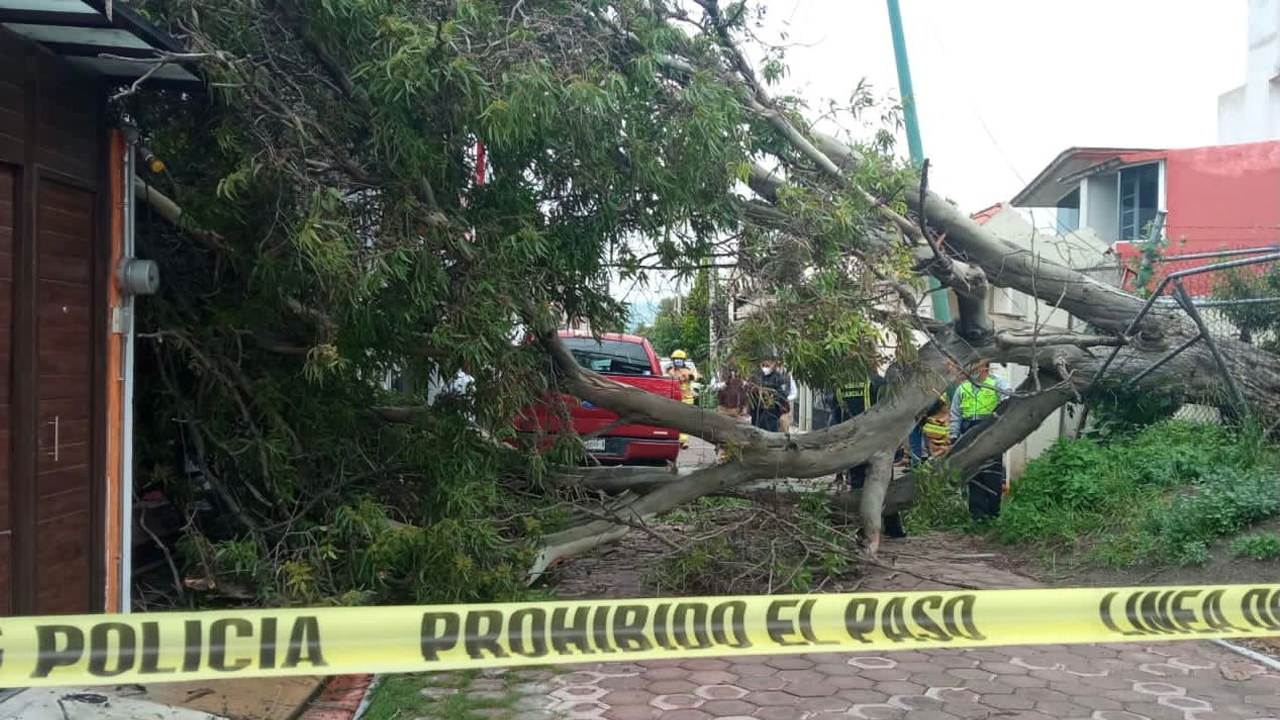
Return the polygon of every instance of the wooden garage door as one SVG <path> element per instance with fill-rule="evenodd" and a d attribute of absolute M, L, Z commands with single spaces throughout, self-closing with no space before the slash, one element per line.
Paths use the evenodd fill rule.
<path fill-rule="evenodd" d="M 37 200 L 38 268 L 36 292 L 38 351 L 37 383 L 38 455 L 35 485 L 36 517 L 35 547 L 36 611 L 41 614 L 86 612 L 91 609 L 90 574 L 92 543 L 91 435 L 92 279 L 92 242 L 94 235 L 94 195 L 88 191 L 45 179 L 39 185 Z"/>
<path fill-rule="evenodd" d="M 10 396 L 13 296 L 13 251 L 15 220 L 15 174 L 13 168 L 0 165 L 0 616 L 12 615 L 13 583 L 11 497 L 12 480 L 10 438 L 11 421 Z"/>

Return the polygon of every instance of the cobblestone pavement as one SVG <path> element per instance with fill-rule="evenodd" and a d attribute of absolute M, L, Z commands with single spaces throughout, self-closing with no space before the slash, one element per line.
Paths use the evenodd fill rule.
<path fill-rule="evenodd" d="M 825 654 L 585 665 L 538 683 L 526 683 L 511 720 L 713 720 L 800 720 L 830 718 L 941 720 L 1081 718 L 1091 720 L 1199 720 L 1280 718 L 1280 674 L 1205 642 L 1154 645 L 1052 646 L 972 650 L 943 649 L 879 654 Z"/>
<path fill-rule="evenodd" d="M 713 720 L 806 720 L 822 718 L 945 720 L 1078 718 L 1084 720 L 1280 720 L 1280 673 L 1208 642 L 924 650 L 871 655 L 850 653 L 683 660 L 563 667 L 517 687 L 522 696 L 509 720 Z M 888 543 L 883 558 L 887 566 L 865 576 L 862 591 L 932 590 L 966 580 L 991 588 L 1037 587 L 1031 578 L 987 564 L 999 558 L 963 537 L 938 534 Z M 570 597 L 636 597 L 644 590 L 624 583 L 605 587 L 604 578 L 619 578 L 602 567 L 596 580 L 576 583 Z"/>
<path fill-rule="evenodd" d="M 1208 642 L 1022 647 L 966 650 L 942 649 L 879 654 L 822 654 L 586 665 L 566 668 L 543 684 L 539 693 L 522 698 L 516 720 L 653 720 L 746 720 L 804 720 L 823 718 L 944 720 L 1077 718 L 1091 720 L 1280 720 L 1280 673 Z M 865 577 L 862 591 L 932 590 L 966 580 L 994 589 L 1038 586 L 1031 578 L 987 564 L 995 558 L 963 537 L 935 535 L 888 543 L 884 559 L 889 566 Z M 576 596 L 632 597 L 643 593 L 637 589 L 584 583 Z"/>
<path fill-rule="evenodd" d="M 490 672 L 475 685 L 450 692 L 486 692 L 495 697 L 519 696 L 512 707 L 487 709 L 480 715 L 507 720 L 803 720 L 850 718 L 865 720 L 979 720 L 985 718 L 1016 720 L 1077 719 L 1086 720 L 1280 720 L 1280 673 L 1205 641 L 1176 643 L 925 650 L 877 654 L 844 653 L 577 665 L 550 670 Z M 869 567 L 857 587 L 864 591 L 926 590 L 978 584 L 988 589 L 1038 587 L 1036 581 L 997 565 L 1002 558 L 962 536 L 935 534 L 886 543 L 882 555 L 883 567 Z M 646 594 L 634 565 L 647 554 L 661 551 L 638 532 L 616 547 L 574 562 L 574 576 L 564 578 L 558 594 L 561 598 L 637 597 Z M 695 442 L 680 464 L 705 462 L 711 450 Z"/>

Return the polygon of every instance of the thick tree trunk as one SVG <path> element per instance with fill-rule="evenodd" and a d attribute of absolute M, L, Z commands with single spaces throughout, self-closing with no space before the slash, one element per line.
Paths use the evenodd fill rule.
<path fill-rule="evenodd" d="M 872 455 L 868 462 L 865 482 L 860 503 L 860 514 L 867 550 L 873 557 L 878 553 L 883 529 L 883 512 L 887 492 L 893 473 L 893 451 L 882 451 Z"/>
<path fill-rule="evenodd" d="M 631 505 L 636 517 L 651 517 L 705 495 L 764 478 L 819 478 L 868 461 L 875 453 L 892 452 L 951 380 L 946 363 L 951 356 L 965 365 L 979 358 L 1026 365 L 1043 371 L 1041 386 L 1054 388 L 1064 370 L 1075 387 L 1085 386 L 1105 359 L 1110 348 L 1090 348 L 1095 344 L 1114 344 L 1116 339 L 1105 337 L 1055 337 L 1059 344 L 1041 345 L 1026 341 L 1032 328 L 1025 323 L 1001 321 L 990 343 L 975 347 L 945 330 L 938 332 L 935 343 L 923 349 L 917 362 L 891 373 L 891 399 L 852 420 L 814 432 L 790 436 L 765 432 L 715 413 L 624 386 L 574 366 L 564 375 L 568 391 L 633 419 L 669 427 L 734 446 L 739 460 L 679 476 L 680 482 L 664 482 Z M 1076 391 L 1063 385 L 1041 395 L 1013 400 L 999 420 L 956 447 L 949 463 L 966 478 L 982 461 L 1019 442 Z M 1207 348 L 1201 342 L 1143 379 L 1139 387 L 1158 389 L 1194 402 L 1223 393 L 1222 378 Z M 1268 353 L 1244 345 L 1230 348 L 1227 357 L 1255 411 L 1280 415 L 1280 363 Z M 544 565 L 560 557 L 583 552 L 624 535 L 627 529 L 607 520 L 548 536 Z M 1168 337 L 1122 348 L 1107 376 L 1115 381 L 1134 377 L 1160 360 L 1169 342 L 1180 342 L 1186 326 L 1171 322 Z M 867 509 L 863 521 L 874 522 L 880 513 Z M 859 499 L 861 507 L 868 508 L 865 492 Z M 653 476 L 670 475 L 659 471 L 642 471 Z"/>
<path fill-rule="evenodd" d="M 1068 312 L 1098 327 L 1116 332 L 1125 330 L 1143 306 L 1144 300 L 1028 251 L 1000 238 L 976 223 L 958 208 L 934 193 L 927 192 L 923 210 L 924 218 L 932 229 L 945 236 L 945 247 L 949 253 L 962 256 L 985 274 L 987 281 L 998 287 L 1012 288 L 1058 305 Z M 835 138 L 814 132 L 814 144 L 841 166 L 847 168 L 856 165 L 856 156 L 853 150 Z M 1137 330 L 1146 333 L 1159 334 L 1165 324 L 1174 319 L 1174 314 L 1162 309 L 1150 314 Z"/>

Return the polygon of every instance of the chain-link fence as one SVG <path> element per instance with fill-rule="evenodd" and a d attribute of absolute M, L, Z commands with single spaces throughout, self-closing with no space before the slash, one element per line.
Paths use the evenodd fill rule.
<path fill-rule="evenodd" d="M 1234 386 L 1238 386 L 1238 378 L 1227 374 L 1226 367 L 1248 367 L 1255 346 L 1280 352 L 1280 254 L 1275 247 L 1167 256 L 1152 260 L 1148 266 L 1129 273 L 1129 282 L 1142 278 L 1150 290 L 1159 294 L 1156 306 L 1182 307 L 1190 320 L 1199 325 L 1206 338 L 1198 341 L 1209 345 L 1211 351 L 1222 359 L 1224 377 L 1218 391 L 1206 392 L 1178 409 L 1176 417 L 1207 422 L 1221 422 L 1224 410 L 1246 405 Z"/>

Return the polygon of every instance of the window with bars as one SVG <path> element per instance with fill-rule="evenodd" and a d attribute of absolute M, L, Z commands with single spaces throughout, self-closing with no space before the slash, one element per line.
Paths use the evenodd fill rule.
<path fill-rule="evenodd" d="M 1136 240 L 1144 237 L 1150 223 L 1155 220 L 1159 204 L 1159 163 L 1153 163 L 1122 169 L 1119 174 L 1119 240 Z"/>

